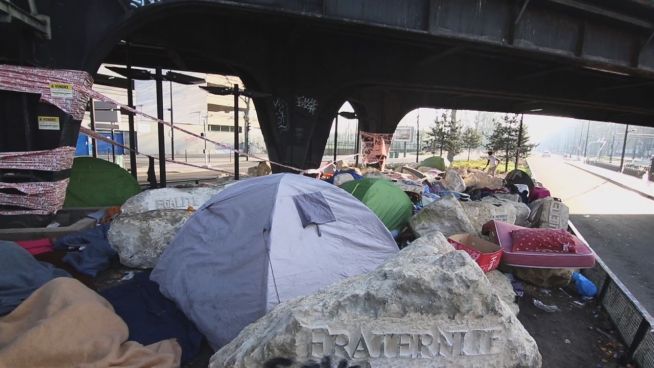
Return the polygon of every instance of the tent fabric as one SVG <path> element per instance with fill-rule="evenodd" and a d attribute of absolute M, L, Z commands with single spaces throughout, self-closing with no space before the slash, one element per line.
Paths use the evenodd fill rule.
<path fill-rule="evenodd" d="M 113 307 L 117 315 L 121 317 L 127 325 L 129 330 L 129 340 L 146 345 L 152 344 L 166 339 L 175 338 L 182 350 L 181 361 L 183 365 L 194 358 L 200 351 L 201 345 L 204 338 L 191 321 L 177 307 L 174 302 L 166 298 L 160 293 L 158 285 L 149 279 L 149 272 L 139 272 L 131 279 L 113 287 L 99 292 Z"/>
<path fill-rule="evenodd" d="M 440 156 L 433 156 L 423 160 L 419 165 L 419 166 L 424 167 L 428 167 L 437 169 L 443 171 L 447 170 L 450 164 L 450 163 L 447 159 Z"/>
<path fill-rule="evenodd" d="M 273 307 L 287 300 L 312 293 L 347 277 L 370 271 L 399 250 L 389 232 L 370 210 L 355 198 L 337 187 L 321 181 L 293 174 L 277 174 L 241 181 L 225 189 L 203 205 L 184 225 L 162 255 L 150 278 L 159 284 L 162 294 L 175 301 L 206 337 L 213 348 L 218 349 L 230 341 L 246 326 L 262 316 Z M 299 195 L 320 193 L 336 220 L 320 224 L 320 235 L 312 225 L 304 227 L 295 202 Z"/>
<path fill-rule="evenodd" d="M 300 217 L 302 225 L 305 228 L 311 224 L 318 225 L 336 221 L 336 219 L 329 205 L 323 195 L 319 192 L 301 194 L 293 196 L 296 208 Z"/>
<path fill-rule="evenodd" d="M 129 198 L 137 194 L 141 191 L 139 184 L 131 174 L 116 164 L 98 158 L 88 157 L 75 157 L 64 204 L 64 208 L 87 207 L 101 207 L 120 206 Z"/>
<path fill-rule="evenodd" d="M 135 342 L 127 341 L 128 328 L 106 300 L 74 279 L 64 277 L 51 280 L 36 291 L 11 313 L 0 319 L 0 368 L 35 367 L 61 368 L 78 367 L 153 368 L 166 368 L 179 367 L 180 347 L 173 339 L 162 341 L 145 347 Z"/>
<path fill-rule="evenodd" d="M 382 179 L 365 178 L 361 180 L 348 182 L 342 185 L 341 188 L 350 193 L 362 202 L 375 213 L 387 228 L 391 231 L 400 231 L 408 222 L 412 214 L 413 206 L 408 196 L 399 188 L 389 181 Z"/>
<path fill-rule="evenodd" d="M 37 261 L 29 252 L 15 243 L 7 241 L 0 241 L 0 316 L 9 313 L 32 294 L 35 290 L 54 278 L 70 276 L 65 271 L 58 269 L 47 263 Z"/>
<path fill-rule="evenodd" d="M 107 238 L 107 234 L 110 224 L 104 224 L 93 228 L 85 230 L 59 238 L 55 242 L 55 249 L 63 249 L 72 250 L 62 259 L 67 263 L 74 267 L 80 273 L 93 277 L 110 266 L 113 259 L 117 256 L 117 252 L 110 245 Z"/>

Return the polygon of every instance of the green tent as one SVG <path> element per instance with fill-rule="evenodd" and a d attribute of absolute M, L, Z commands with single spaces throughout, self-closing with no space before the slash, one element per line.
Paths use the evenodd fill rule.
<path fill-rule="evenodd" d="M 424 167 L 428 167 L 437 169 L 443 171 L 447 170 L 450 164 L 448 160 L 445 158 L 438 156 L 433 156 L 428 158 L 427 158 L 422 161 L 419 166 Z"/>
<path fill-rule="evenodd" d="M 130 173 L 113 163 L 98 158 L 86 157 L 75 157 L 64 204 L 64 208 L 90 207 L 94 208 L 101 207 L 120 206 L 128 199 L 141 191 L 139 184 Z"/>
<path fill-rule="evenodd" d="M 413 206 L 408 196 L 399 188 L 389 181 L 382 179 L 377 179 L 365 178 L 365 179 L 347 182 L 340 186 L 345 190 L 361 201 L 376 214 L 388 229 L 400 231 L 407 223 L 412 214 Z"/>

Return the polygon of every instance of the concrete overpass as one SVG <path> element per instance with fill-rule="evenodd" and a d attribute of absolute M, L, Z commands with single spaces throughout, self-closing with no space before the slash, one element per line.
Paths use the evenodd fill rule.
<path fill-rule="evenodd" d="M 254 99 L 271 160 L 303 167 L 315 167 L 320 161 L 334 115 L 345 101 L 350 101 L 359 115 L 361 130 L 392 133 L 400 119 L 415 107 L 429 107 L 559 115 L 577 118 L 654 126 L 654 3 L 646 0 L 297 0 L 156 0 L 35 0 L 32 8 L 27 0 L 0 0 L 0 14 L 14 12 L 13 18 L 0 24 L 0 62 L 85 70 L 94 74 L 101 63 L 130 63 L 137 66 L 239 75 L 248 87 L 271 95 Z M 10 122 L 0 127 L 0 151 L 7 150 L 25 134 L 24 124 L 35 124 L 34 119 L 20 119 L 31 106 L 22 97 L 0 93 L 0 117 Z M 63 135 L 77 134 L 75 128 Z M 60 143 L 71 140 L 62 136 Z"/>

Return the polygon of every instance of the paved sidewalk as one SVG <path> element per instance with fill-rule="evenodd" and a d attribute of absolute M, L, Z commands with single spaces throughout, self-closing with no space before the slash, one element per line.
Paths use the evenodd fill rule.
<path fill-rule="evenodd" d="M 634 191 L 650 199 L 654 199 L 654 182 L 635 177 L 595 166 L 576 161 L 566 161 L 566 163 L 592 174 L 603 178 L 626 189 Z"/>

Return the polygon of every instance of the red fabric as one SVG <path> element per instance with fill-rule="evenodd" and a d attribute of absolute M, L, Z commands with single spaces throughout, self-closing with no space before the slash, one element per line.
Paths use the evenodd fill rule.
<path fill-rule="evenodd" d="M 511 233 L 514 252 L 530 252 L 563 253 L 575 253 L 575 242 L 574 237 L 565 230 L 561 229 L 522 229 L 520 230 L 515 230 Z"/>
<path fill-rule="evenodd" d="M 51 239 L 45 238 L 44 239 L 17 241 L 16 242 L 17 244 L 27 250 L 31 255 L 36 255 L 53 251 L 53 244 Z"/>
<path fill-rule="evenodd" d="M 551 194 L 549 190 L 543 187 L 534 187 L 530 193 L 529 199 L 532 201 L 543 198 L 546 198 L 551 196 Z"/>

